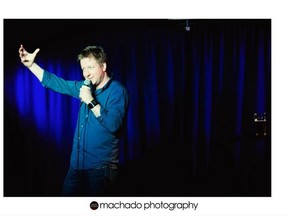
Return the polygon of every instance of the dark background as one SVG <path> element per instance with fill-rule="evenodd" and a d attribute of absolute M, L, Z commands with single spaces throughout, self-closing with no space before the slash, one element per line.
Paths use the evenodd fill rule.
<path fill-rule="evenodd" d="M 114 196 L 271 196 L 271 19 L 236 19 L 232 20 L 220 19 L 183 20 L 157 19 L 93 20 L 77 19 L 4 19 L 4 196 L 58 196 L 68 167 L 79 102 L 75 99 L 44 89 L 38 81 L 21 63 L 18 56 L 18 50 L 21 43 L 30 52 L 39 47 L 37 63 L 44 68 L 66 79 L 82 79 L 81 70 L 76 60 L 78 54 L 84 47 L 95 44 L 103 47 L 108 55 L 108 70 L 127 87 L 130 97 L 130 104 L 123 136 L 120 147 L 120 174 Z M 263 129 L 254 122 L 254 113 L 261 115 L 266 112 L 266 121 L 267 135 L 263 136 Z"/>

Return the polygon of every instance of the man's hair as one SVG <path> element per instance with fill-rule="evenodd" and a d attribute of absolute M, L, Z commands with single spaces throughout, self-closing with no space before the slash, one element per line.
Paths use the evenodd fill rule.
<path fill-rule="evenodd" d="M 99 46 L 88 46 L 82 50 L 78 55 L 78 61 L 79 61 L 84 58 L 94 57 L 98 63 L 99 64 L 107 63 L 107 58 L 106 53 L 105 53 L 103 48 Z"/>

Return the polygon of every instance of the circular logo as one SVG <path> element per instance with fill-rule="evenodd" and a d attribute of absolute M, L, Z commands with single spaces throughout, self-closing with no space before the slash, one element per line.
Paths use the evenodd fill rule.
<path fill-rule="evenodd" d="M 90 208 L 93 210 L 97 210 L 99 206 L 98 202 L 94 201 L 93 200 L 90 204 Z"/>

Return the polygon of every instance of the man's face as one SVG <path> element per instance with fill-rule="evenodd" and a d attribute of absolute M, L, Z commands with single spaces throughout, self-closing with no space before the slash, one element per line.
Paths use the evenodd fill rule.
<path fill-rule="evenodd" d="M 89 58 L 84 58 L 80 60 L 80 64 L 83 74 L 84 78 L 87 79 L 91 81 L 93 85 L 97 86 L 101 83 L 104 78 L 106 74 L 106 63 L 99 65 L 94 57 L 87 57 Z"/>

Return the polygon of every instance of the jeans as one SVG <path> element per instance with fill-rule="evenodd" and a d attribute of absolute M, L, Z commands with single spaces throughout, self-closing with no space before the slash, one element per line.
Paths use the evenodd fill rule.
<path fill-rule="evenodd" d="M 85 170 L 81 170 L 69 168 L 63 187 L 62 192 L 62 196 L 99 196 L 108 195 L 112 193 L 112 189 L 116 179 L 117 172 L 117 168 L 112 167 L 108 165 L 98 168 L 94 168 Z"/>

